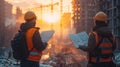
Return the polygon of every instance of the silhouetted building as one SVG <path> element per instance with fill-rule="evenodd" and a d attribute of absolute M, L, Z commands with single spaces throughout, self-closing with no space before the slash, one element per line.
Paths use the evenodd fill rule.
<path fill-rule="evenodd" d="M 4 33 L 5 29 L 4 31 L 5 27 L 5 22 L 4 24 L 5 20 L 5 1 L 4 0 L 0 0 L 0 47 L 4 45 L 5 40 Z"/>
<path fill-rule="evenodd" d="M 22 11 L 18 6 L 16 9 L 16 19 L 19 19 L 23 14 L 22 15 Z"/>
<path fill-rule="evenodd" d="M 9 24 L 9 20 L 8 22 L 5 21 L 12 17 L 12 5 L 7 2 L 4 0 L 0 0 L 0 47 L 3 46 L 5 46 L 7 42 L 6 40 L 7 38 L 5 37 L 7 37 L 6 33 L 8 33 L 6 30 L 6 24 Z"/>
<path fill-rule="evenodd" d="M 79 24 L 80 26 L 80 0 L 73 0 L 72 2 L 73 6 L 73 10 L 72 8 L 73 12 L 73 14 L 72 18 L 74 23 L 74 27 L 76 28 L 76 33 L 77 32 L 81 30 L 77 29 L 78 28 L 80 28 Z"/>
<path fill-rule="evenodd" d="M 7 2 L 5 2 L 5 17 L 11 18 L 12 16 L 12 9 L 13 5 Z"/>
<path fill-rule="evenodd" d="M 96 2 L 98 7 L 98 11 L 102 11 L 107 13 L 108 9 L 110 6 L 110 1 L 108 0 L 97 0 L 97 2 Z"/>
<path fill-rule="evenodd" d="M 76 29 L 76 33 L 80 32 L 85 31 L 88 33 L 90 32 L 92 27 L 93 27 L 93 18 L 97 11 L 96 3 L 95 2 L 97 1 L 93 0 L 73 0 L 73 20 L 75 24 Z"/>
<path fill-rule="evenodd" d="M 116 38 L 117 43 L 119 46 L 119 47 L 120 49 L 120 45 L 119 45 L 120 41 L 120 0 L 109 0 L 110 4 L 108 11 L 109 15 L 109 22 L 113 32 Z"/>

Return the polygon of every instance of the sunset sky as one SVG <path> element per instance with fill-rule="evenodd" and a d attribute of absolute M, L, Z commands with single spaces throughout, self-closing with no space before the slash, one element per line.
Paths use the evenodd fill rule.
<path fill-rule="evenodd" d="M 52 28 L 51 28 L 53 24 L 53 28 L 54 30 L 58 31 L 56 32 L 59 36 L 60 34 L 60 30 L 61 32 L 60 28 L 62 28 L 60 24 L 61 23 L 61 19 L 65 20 L 63 21 L 62 22 L 62 26 L 66 26 L 67 27 L 67 24 L 70 24 L 71 16 L 70 17 L 70 12 L 72 12 L 72 0 L 63 0 L 62 10 L 63 10 L 61 14 L 60 9 L 61 5 L 60 0 L 53 0 L 53 4 L 55 4 L 53 8 L 53 12 L 52 13 L 51 6 L 46 7 L 42 7 L 42 11 L 40 6 L 42 5 L 43 6 L 49 5 L 51 4 L 51 0 L 4 0 L 7 1 L 9 4 L 10 2 L 13 6 L 13 14 L 16 14 L 16 7 L 20 7 L 20 9 L 22 9 L 23 14 L 27 11 L 31 10 L 31 11 L 35 12 L 35 13 L 37 16 L 37 21 L 36 25 L 38 28 L 39 26 L 41 30 L 47 30 L 52 29 Z M 23 17 L 19 17 L 21 18 L 17 19 L 18 23 L 19 21 L 20 23 L 24 21 Z M 68 30 L 72 28 L 68 28 L 69 29 L 64 29 L 66 30 L 62 33 L 68 33 Z M 64 36 L 67 36 L 67 34 L 64 34 Z M 55 3 L 60 3 L 56 5 Z M 67 18 L 65 19 L 62 18 Z M 47 24 L 47 28 L 46 26 Z"/>
<path fill-rule="evenodd" d="M 31 10 L 35 12 L 38 17 L 39 20 L 41 17 L 43 18 L 41 19 L 47 22 L 55 22 L 59 21 L 61 17 L 59 16 L 62 16 L 60 12 L 60 8 L 61 4 L 60 4 L 60 0 L 53 0 L 53 5 L 55 3 L 59 3 L 58 5 L 54 5 L 53 9 L 53 13 L 51 15 L 51 6 L 45 7 L 42 8 L 42 16 L 41 15 L 41 8 L 37 8 L 41 6 L 39 5 L 44 5 L 42 6 L 51 4 L 51 2 L 52 0 L 5 0 L 10 3 L 14 6 L 13 11 L 13 13 L 17 13 L 15 11 L 17 6 L 18 6 L 22 9 L 23 13 L 24 13 L 29 10 Z M 62 7 L 63 11 L 62 10 L 63 13 L 70 12 L 72 11 L 72 7 L 71 3 L 72 5 L 71 1 L 73 0 L 63 0 L 63 6 L 62 4 L 63 8 Z"/>
<path fill-rule="evenodd" d="M 42 5 L 46 5 L 51 4 L 51 0 L 5 0 L 8 2 L 14 5 L 15 6 L 19 6 L 21 8 L 28 8 L 40 6 L 42 3 Z M 70 12 L 71 10 L 71 1 L 73 0 L 63 0 L 63 5 L 64 9 L 63 7 L 63 12 L 65 12 L 69 10 Z M 59 2 L 59 7 L 60 5 L 60 0 L 53 0 L 53 3 Z"/>

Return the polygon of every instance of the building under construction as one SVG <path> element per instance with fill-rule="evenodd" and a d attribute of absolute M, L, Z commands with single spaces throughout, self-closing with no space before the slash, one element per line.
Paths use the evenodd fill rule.
<path fill-rule="evenodd" d="M 119 44 L 120 40 L 120 12 L 119 14 L 120 10 L 120 0 L 73 0 L 72 5 L 73 3 L 73 17 L 74 25 L 76 29 L 76 33 L 83 32 L 81 31 L 86 31 L 88 33 L 90 32 L 93 25 L 93 18 L 95 14 L 99 11 L 101 11 L 105 12 L 108 16 L 109 20 L 108 18 L 109 27 L 110 27 L 112 31 L 115 36 L 118 47 L 119 48 L 120 48 Z"/>
<path fill-rule="evenodd" d="M 119 49 L 120 47 L 119 45 L 120 41 L 120 12 L 119 14 L 120 10 L 120 0 L 99 0 L 99 4 L 97 5 L 99 5 L 99 9 L 100 11 L 104 11 L 108 16 L 109 20 L 108 18 L 109 27 L 110 27 L 112 31 L 115 36 L 118 47 Z"/>
<path fill-rule="evenodd" d="M 4 26 L 8 23 L 10 22 L 7 22 L 6 24 L 6 18 L 10 18 L 12 15 L 12 5 L 7 2 L 4 0 L 0 0 L 0 32 L 1 30 L 0 35 L 0 46 L 5 46 L 7 37 L 6 34 L 7 30 L 6 32 L 6 27 Z"/>
<path fill-rule="evenodd" d="M 117 41 L 118 48 L 120 48 L 120 44 L 119 46 L 120 40 L 120 0 L 109 0 L 110 5 L 109 6 L 108 12 L 109 18 L 110 27 L 111 27 L 114 34 L 116 38 L 116 43 Z"/>
<path fill-rule="evenodd" d="M 97 0 L 73 0 L 72 5 L 73 3 L 73 19 L 76 30 L 76 33 L 83 32 L 81 31 L 86 31 L 88 34 L 90 32 L 93 25 L 93 18 L 97 11 L 98 11 L 97 8 L 97 4 L 96 6 L 97 2 L 96 4 Z"/>

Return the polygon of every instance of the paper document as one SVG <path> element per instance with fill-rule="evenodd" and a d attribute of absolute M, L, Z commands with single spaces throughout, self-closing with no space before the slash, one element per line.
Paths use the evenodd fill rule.
<path fill-rule="evenodd" d="M 54 67 L 50 65 L 40 64 L 40 67 Z"/>
<path fill-rule="evenodd" d="M 41 34 L 40 35 L 43 42 L 48 42 L 55 32 L 54 30 L 48 30 L 50 31 L 45 31 L 41 32 Z"/>
<path fill-rule="evenodd" d="M 70 37 L 72 41 L 76 48 L 77 47 L 78 48 L 80 46 L 87 46 L 88 44 L 88 34 L 85 32 L 80 32 L 82 33 L 74 34 L 70 34 Z"/>

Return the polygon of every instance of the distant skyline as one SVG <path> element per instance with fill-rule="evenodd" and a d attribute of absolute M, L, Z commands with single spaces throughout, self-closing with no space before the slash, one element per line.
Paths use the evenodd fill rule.
<path fill-rule="evenodd" d="M 4 0 L 8 2 L 8 3 L 12 3 L 11 4 L 15 6 L 13 7 L 17 7 L 17 6 L 23 9 L 26 8 L 30 8 L 34 7 L 32 8 L 42 5 L 40 4 L 45 5 L 51 4 L 51 0 Z M 64 12 L 69 9 L 71 11 L 72 10 L 71 7 L 71 1 L 73 0 L 63 0 L 63 8 L 64 6 L 63 10 Z M 60 5 L 60 0 L 53 0 L 53 3 L 59 2 L 59 7 Z"/>
<path fill-rule="evenodd" d="M 41 4 L 49 4 L 50 3 L 49 0 L 45 2 L 41 0 L 5 0 L 8 2 L 14 5 L 15 6 L 19 6 L 21 8 L 25 8 L 37 6 Z"/>

